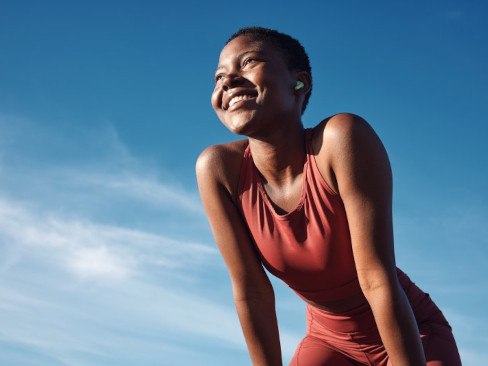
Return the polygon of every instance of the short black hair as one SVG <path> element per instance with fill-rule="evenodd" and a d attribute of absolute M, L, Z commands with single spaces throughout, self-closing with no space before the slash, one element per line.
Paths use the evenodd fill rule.
<path fill-rule="evenodd" d="M 311 67 L 309 58 L 304 48 L 298 40 L 288 35 L 272 29 L 261 27 L 254 26 L 250 27 L 245 27 L 240 29 L 236 32 L 227 40 L 226 45 L 234 39 L 240 36 L 247 36 L 259 41 L 270 42 L 282 51 L 285 57 L 288 67 L 292 70 L 307 71 L 312 79 Z M 310 90 L 305 96 L 304 102 L 302 108 L 302 115 L 306 108 L 312 91 L 312 85 L 310 85 Z"/>

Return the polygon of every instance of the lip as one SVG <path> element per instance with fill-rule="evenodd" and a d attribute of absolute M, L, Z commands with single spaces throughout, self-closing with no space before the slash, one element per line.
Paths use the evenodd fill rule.
<path fill-rule="evenodd" d="M 252 97 L 253 100 L 257 97 L 257 93 L 255 90 L 251 89 L 239 89 L 237 90 L 233 90 L 233 91 L 226 94 L 224 94 L 222 102 L 222 108 L 225 112 L 226 111 L 233 107 L 238 105 L 242 102 L 249 100 L 250 99 L 245 99 L 237 102 L 231 106 L 229 106 L 230 101 L 235 97 L 239 96 L 248 95 Z"/>

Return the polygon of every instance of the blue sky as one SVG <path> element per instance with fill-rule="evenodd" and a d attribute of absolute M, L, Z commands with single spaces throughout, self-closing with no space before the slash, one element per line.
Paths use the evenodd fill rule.
<path fill-rule="evenodd" d="M 315 89 L 303 123 L 310 127 L 331 114 L 346 111 L 362 115 L 374 126 L 388 150 L 394 171 L 395 194 L 394 211 L 397 263 L 437 302 L 451 322 L 465 365 L 482 366 L 488 362 L 487 274 L 488 216 L 487 120 L 488 110 L 488 51 L 486 46 L 488 6 L 484 1 L 336 2 L 247 1 L 243 3 L 186 1 L 170 3 L 151 1 L 1 1 L 0 13 L 0 364 L 17 366 L 66 365 L 249 365 L 249 361 L 234 311 L 227 273 L 212 238 L 199 200 L 194 175 L 194 160 L 206 146 L 238 138 L 221 127 L 209 104 L 213 73 L 220 49 L 229 35 L 243 25 L 263 25 L 289 33 L 301 41 L 311 56 Z M 289 289 L 274 280 L 284 357 L 288 361 L 304 332 L 304 305 Z"/>

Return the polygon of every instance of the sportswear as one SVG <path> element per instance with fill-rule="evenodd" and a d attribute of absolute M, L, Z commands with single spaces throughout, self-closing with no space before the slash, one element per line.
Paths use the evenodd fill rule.
<path fill-rule="evenodd" d="M 312 146 L 313 130 L 305 130 L 306 157 L 302 177 L 302 189 L 300 199 L 294 210 L 279 215 L 265 190 L 259 172 L 254 164 L 249 144 L 245 149 L 239 177 L 237 204 L 250 232 L 252 239 L 263 264 L 271 273 L 282 280 L 304 300 L 319 304 L 351 297 L 361 292 L 353 256 L 350 233 L 345 208 L 340 196 L 329 187 L 317 167 Z M 298 347 L 291 365 L 364 365 L 387 366 L 388 357 L 379 336 L 374 317 L 367 302 L 355 308 L 341 313 L 332 313 L 307 304 L 307 334 Z M 457 366 L 461 364 L 450 326 L 429 295 L 420 290 L 401 270 L 397 268 L 398 279 L 409 300 L 421 334 L 428 365 Z"/>

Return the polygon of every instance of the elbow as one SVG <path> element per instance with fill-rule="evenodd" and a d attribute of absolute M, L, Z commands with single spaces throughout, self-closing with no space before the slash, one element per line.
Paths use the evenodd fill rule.
<path fill-rule="evenodd" d="M 234 297 L 234 305 L 238 312 L 243 311 L 241 310 L 248 311 L 257 311 L 265 313 L 269 311 L 273 311 L 275 308 L 275 304 L 274 297 L 257 297 L 253 296 L 251 297 Z"/>
<path fill-rule="evenodd" d="M 366 296 L 369 294 L 384 290 L 388 285 L 386 281 L 381 281 L 377 279 L 373 278 L 360 278 L 359 282 L 361 290 L 365 295 Z"/>
<path fill-rule="evenodd" d="M 397 273 L 389 275 L 383 272 L 370 272 L 366 273 L 362 273 L 358 275 L 360 287 L 364 295 L 369 302 L 371 299 L 386 296 L 391 295 L 397 292 L 400 288 L 396 274 Z"/>

